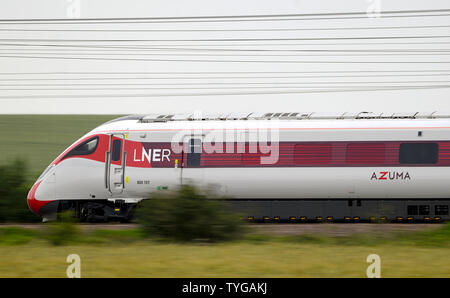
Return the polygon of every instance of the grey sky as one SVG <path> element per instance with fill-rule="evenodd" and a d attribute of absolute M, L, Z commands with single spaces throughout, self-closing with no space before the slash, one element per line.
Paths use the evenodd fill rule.
<path fill-rule="evenodd" d="M 287 63 L 185 62 L 66 60 L 54 59 L 0 58 L 0 73 L 17 72 L 104 72 L 108 74 L 86 75 L 58 75 L 46 76 L 0 75 L 0 89 L 15 89 L 7 86 L 18 84 L 68 84 L 59 91 L 9 90 L 0 90 L 0 113 L 62 113 L 121 114 L 167 112 L 184 112 L 198 110 L 213 112 L 244 111 L 403 111 L 438 111 L 450 113 L 450 89 L 428 89 L 422 90 L 281 94 L 139 97 L 33 98 L 14 98 L 14 96 L 61 95 L 144 94 L 164 94 L 201 92 L 222 93 L 221 89 L 215 90 L 177 90 L 177 85 L 163 85 L 170 89 L 152 90 L 67 90 L 81 81 L 14 81 L 10 79 L 100 77 L 117 78 L 149 77 L 149 75 L 121 75 L 114 72 L 232 72 L 255 71 L 261 72 L 280 71 L 292 72 L 347 71 L 450 70 L 450 64 L 440 63 L 428 64 L 358 63 Z M 365 12 L 369 4 L 369 0 L 329 0 L 315 1 L 283 0 L 221 1 L 201 0 L 153 1 L 135 0 L 120 1 L 110 0 L 81 0 L 81 18 L 225 15 L 316 13 L 335 12 Z M 266 32 L 41 32 L 16 32 L 0 31 L 0 39 L 156 39 L 267 38 L 318 38 L 375 36 L 450 35 L 450 29 L 446 28 L 429 28 L 382 30 L 333 30 Z M 373 18 L 350 20 L 331 20 L 264 22 L 153 24 L 79 25 L 0 25 L 0 28 L 63 29 L 210 29 L 315 28 L 450 25 L 450 16 L 427 18 Z M 330 87 L 337 81 L 351 82 L 440 81 L 447 83 L 450 76 L 431 77 L 384 77 L 327 78 L 315 79 L 212 79 L 145 80 L 131 79 L 102 81 L 112 88 L 128 84 L 148 83 L 148 89 L 155 84 L 179 84 L 191 88 L 203 83 L 295 82 L 303 83 L 328 82 Z M 368 62 L 385 61 L 428 61 L 441 62 L 450 61 L 450 56 L 442 55 L 411 56 L 347 56 L 259 57 L 249 56 L 231 57 L 163 56 L 167 51 L 159 50 L 160 59 L 279 60 Z M 54 0 L 41 1 L 1 0 L 0 19 L 37 18 L 65 18 L 70 1 Z M 417 0 L 381 0 L 382 11 L 450 8 L 448 0 L 421 1 Z M 214 47 L 238 49 L 288 49 L 299 48 L 306 49 L 327 48 L 327 42 L 283 42 L 296 45 L 282 47 L 276 43 L 268 45 L 261 42 L 261 47 L 225 46 L 226 42 L 216 42 Z M 450 49 L 450 44 L 422 44 L 428 41 L 450 41 L 447 37 L 430 40 L 405 40 L 422 43 L 417 45 L 388 45 L 393 49 Z M 372 45 L 345 45 L 334 48 L 366 49 L 370 48 L 383 49 L 388 46 L 371 41 Z M 0 55 L 13 55 L 20 52 L 17 47 L 0 45 Z M 151 58 L 152 56 L 130 56 L 130 58 Z M 389 42 L 406 42 L 403 40 L 392 40 Z M 251 89 L 260 93 L 265 89 Z M 36 48 L 36 53 L 46 48 Z M 47 48 L 46 52 L 57 52 Z M 144 44 L 140 42 L 125 45 Z M 185 54 L 199 54 L 194 51 Z"/>

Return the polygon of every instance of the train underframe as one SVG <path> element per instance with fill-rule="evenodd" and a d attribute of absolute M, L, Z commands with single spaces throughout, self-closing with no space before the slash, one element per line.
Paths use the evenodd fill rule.
<path fill-rule="evenodd" d="M 450 220 L 449 211 L 450 199 L 437 199 L 431 200 L 427 199 L 235 199 L 225 200 L 225 206 L 248 221 L 261 222 L 414 222 L 418 223 L 423 222 L 430 223 Z M 42 210 L 44 221 L 55 219 L 57 213 L 67 210 L 72 210 L 80 220 L 87 222 L 103 222 L 112 221 L 127 222 L 131 220 L 137 204 L 126 203 L 122 200 L 108 201 L 99 200 L 85 201 L 66 201 L 60 200 L 46 205 Z"/>
<path fill-rule="evenodd" d="M 56 220 L 59 214 L 64 211 L 73 211 L 78 219 L 83 222 L 107 222 L 111 221 L 128 222 L 132 219 L 134 210 L 137 204 L 129 204 L 122 200 L 109 201 L 105 200 L 59 200 L 57 201 L 53 201 L 42 208 L 40 212 L 44 222 L 49 221 Z"/>
<path fill-rule="evenodd" d="M 439 199 L 433 200 L 413 199 L 308 199 L 295 200 L 289 199 L 274 199 L 272 200 L 239 200 L 227 201 L 233 210 L 240 213 L 249 221 L 264 222 L 438 222 L 450 220 L 449 211 L 450 199 Z"/>

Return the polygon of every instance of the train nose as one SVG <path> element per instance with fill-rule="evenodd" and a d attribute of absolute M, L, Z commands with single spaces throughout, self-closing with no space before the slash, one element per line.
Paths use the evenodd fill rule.
<path fill-rule="evenodd" d="M 35 183 L 29 192 L 27 197 L 27 201 L 29 209 L 37 215 L 39 215 L 45 218 L 52 218 L 56 211 L 58 206 L 58 202 L 54 200 L 54 184 L 38 181 L 40 182 Z"/>
<path fill-rule="evenodd" d="M 56 212 L 58 207 L 58 201 L 55 201 L 56 179 L 56 174 L 54 170 L 54 166 L 50 165 L 44 172 L 30 190 L 27 196 L 27 203 L 30 210 L 37 215 L 41 216 L 44 221 L 50 220 L 55 217 Z"/>
<path fill-rule="evenodd" d="M 30 190 L 27 197 L 27 201 L 29 209 L 35 213 L 37 215 L 39 215 L 39 211 L 42 207 L 42 206 L 46 204 L 48 202 L 42 201 L 40 201 L 36 199 L 36 194 L 37 190 L 40 185 L 42 181 L 34 184 L 32 188 Z"/>

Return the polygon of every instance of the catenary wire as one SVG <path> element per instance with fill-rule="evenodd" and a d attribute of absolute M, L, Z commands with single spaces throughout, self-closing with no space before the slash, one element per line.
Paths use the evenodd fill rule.
<path fill-rule="evenodd" d="M 167 85 L 184 86 L 182 87 L 120 87 L 108 88 L 104 87 L 102 88 L 98 87 L 90 88 L 82 87 L 84 88 L 39 88 L 0 88 L 0 90 L 15 91 L 52 91 L 69 90 L 76 91 L 99 90 L 107 91 L 110 90 L 170 90 L 175 89 L 179 90 L 188 89 L 219 89 L 223 90 L 232 89 L 288 89 L 323 88 L 328 87 L 327 84 L 333 85 L 337 84 L 343 86 L 333 86 L 333 88 L 358 88 L 358 85 L 375 84 L 406 84 L 431 83 L 435 84 L 442 83 L 450 83 L 450 80 L 444 81 L 414 81 L 402 82 L 398 81 L 394 82 L 316 82 L 292 83 L 293 87 L 286 83 L 287 86 L 278 86 L 275 84 L 266 83 L 266 84 L 275 86 L 261 86 L 261 84 L 253 83 L 241 84 L 231 83 L 226 86 L 223 86 L 225 84 L 220 84 L 221 86 L 202 87 L 190 87 L 196 84 L 147 84 L 150 85 L 156 85 L 169 86 Z M 376 86 L 378 87 L 387 88 L 391 85 L 385 85 L 383 86 Z M 303 86 L 306 85 L 315 85 L 320 84 L 325 86 Z M 241 86 L 244 85 L 253 85 L 256 84 L 259 86 Z M 200 85 L 216 85 L 214 84 L 197 84 Z M 346 84 L 359 84 L 357 85 L 344 85 Z M 240 86 L 227 86 L 229 85 L 242 85 Z M 278 85 L 284 85 L 283 83 Z M 191 86 L 189 87 L 183 87 L 185 86 Z M 5 85 L 0 85 L 2 87 Z"/>
<path fill-rule="evenodd" d="M 51 99 L 74 98 L 124 98 L 131 97 L 129 98 L 166 97 L 195 96 L 205 96 L 236 95 L 246 95 L 269 94 L 289 94 L 312 93 L 344 92 L 382 91 L 408 90 L 433 89 L 446 89 L 450 88 L 450 85 L 435 85 L 431 86 L 392 86 L 384 88 L 379 87 L 375 88 L 347 89 L 333 89 L 311 90 L 285 90 L 269 91 L 227 92 L 192 93 L 168 93 L 154 94 L 156 93 L 148 94 L 112 94 L 70 95 L 65 94 L 59 95 L 42 95 L 8 96 L 0 96 L 0 99 L 23 99 L 42 98 Z"/>
<path fill-rule="evenodd" d="M 195 16 L 173 17 L 151 17 L 105 18 L 51 19 L 0 19 L 0 23 L 7 24 L 85 24 L 128 23 L 171 23 L 202 22 L 238 22 L 261 21 L 276 21 L 307 20 L 316 20 L 357 19 L 366 18 L 372 14 L 365 12 L 336 12 L 332 13 L 285 14 L 253 15 L 234 15 L 222 16 L 218 15 L 210 16 Z M 405 10 L 374 12 L 372 15 L 382 14 L 384 18 L 432 17 L 449 16 L 450 9 L 435 9 L 433 10 Z"/>
<path fill-rule="evenodd" d="M 27 56 L 18 54 L 16 55 L 0 55 L 0 58 L 15 58 L 38 59 L 50 59 L 73 60 L 85 60 L 108 61 L 137 61 L 160 62 L 196 62 L 219 63 L 292 63 L 297 64 L 302 63 L 307 64 L 311 64 L 315 63 L 320 64 L 378 64 L 382 63 L 387 64 L 448 64 L 450 61 L 331 61 L 309 60 L 300 61 L 288 60 L 228 60 L 194 59 L 150 59 L 130 58 L 126 59 L 122 58 L 89 57 L 67 57 L 60 56 L 56 57 L 48 56 Z"/>
<path fill-rule="evenodd" d="M 19 28 L 0 28 L 0 31 L 9 32 L 266 32 L 289 31 L 327 31 L 350 30 L 379 30 L 402 29 L 419 29 L 442 28 L 449 28 L 450 25 L 424 25 L 420 26 L 389 26 L 367 27 L 338 27 L 316 28 L 266 28 L 238 29 L 41 29 Z"/>
<path fill-rule="evenodd" d="M 209 75 L 214 74 L 234 74 L 232 75 L 241 74 L 302 74 L 309 73 L 307 74 L 340 73 L 399 73 L 404 72 L 408 73 L 415 72 L 422 73 L 427 72 L 450 72 L 450 69 L 437 70 L 437 69 L 428 70 L 418 69 L 412 70 L 338 70 L 332 71 L 328 70 L 318 71 L 213 71 L 179 72 L 147 72 L 149 71 L 139 72 L 134 71 L 132 72 L 100 72 L 96 71 L 92 72 L 82 72 L 78 71 L 72 72 L 61 71 L 57 72 L 6 72 L 0 73 L 0 75 L 47 75 L 54 74 L 58 75 L 62 74 L 66 75 L 77 74 L 123 74 L 127 75 L 132 74 L 161 74 L 165 75 L 170 74 L 200 75 L 207 74 Z"/>

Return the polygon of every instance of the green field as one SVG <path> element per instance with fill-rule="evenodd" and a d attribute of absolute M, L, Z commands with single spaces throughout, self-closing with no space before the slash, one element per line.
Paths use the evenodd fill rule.
<path fill-rule="evenodd" d="M 366 277 L 366 256 L 375 253 L 381 257 L 381 277 L 450 277 L 450 261 L 448 248 L 416 248 L 391 246 L 369 247 L 354 246 L 350 247 L 340 246 L 303 245 L 282 243 L 254 244 L 188 245 L 140 243 L 132 245 L 118 244 L 113 247 L 108 246 L 98 247 L 89 245 L 79 246 L 51 247 L 36 245 L 28 245 L 13 249 L 4 247 L 0 247 L 0 277 L 64 277 L 67 266 L 65 262 L 67 256 L 74 253 L 80 255 L 82 264 L 82 277 L 240 277 Z"/>
<path fill-rule="evenodd" d="M 139 237 L 136 230 L 120 231 L 98 231 L 93 234 L 83 236 L 65 246 L 51 246 L 44 240 L 46 236 L 36 232 L 32 235 L 22 230 L 17 230 L 2 237 L 0 232 L 0 277 L 65 277 L 66 267 L 66 257 L 70 254 L 78 254 L 81 259 L 81 277 L 253 277 L 365 277 L 368 264 L 365 260 L 369 254 L 378 254 L 381 259 L 381 277 L 450 277 L 449 238 L 450 226 L 445 226 L 440 229 L 428 231 L 377 236 L 373 235 L 338 237 L 311 235 L 285 237 L 251 234 L 238 241 L 218 244 L 208 243 L 179 243 L 163 242 Z"/>
<path fill-rule="evenodd" d="M 38 176 L 60 153 L 80 137 L 101 124 L 112 119 L 119 117 L 118 115 L 0 115 L 0 164 L 6 160 L 17 157 L 25 158 L 29 162 L 30 170 L 30 174 L 34 177 Z"/>

